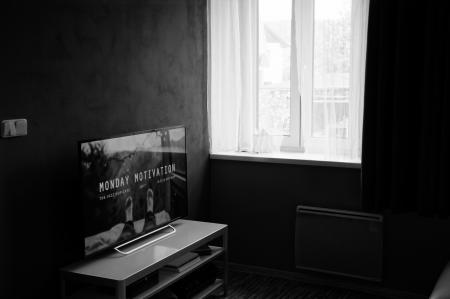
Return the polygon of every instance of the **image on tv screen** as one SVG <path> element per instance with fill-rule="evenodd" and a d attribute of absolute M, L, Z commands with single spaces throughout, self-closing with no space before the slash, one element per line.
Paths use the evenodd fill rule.
<path fill-rule="evenodd" d="M 144 233 L 149 232 L 187 214 L 187 190 L 185 127 L 176 127 L 148 131 L 115 138 L 80 142 L 81 191 L 84 204 L 84 228 L 85 252 L 86 256 L 129 240 Z"/>

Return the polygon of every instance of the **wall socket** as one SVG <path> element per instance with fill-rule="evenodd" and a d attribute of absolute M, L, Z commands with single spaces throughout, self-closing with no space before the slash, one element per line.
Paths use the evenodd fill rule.
<path fill-rule="evenodd" d="M 10 120 L 3 120 L 1 123 L 0 131 L 1 135 L 2 138 L 6 138 L 22 136 L 26 136 L 27 134 L 27 120 L 25 119 L 14 119 Z"/>

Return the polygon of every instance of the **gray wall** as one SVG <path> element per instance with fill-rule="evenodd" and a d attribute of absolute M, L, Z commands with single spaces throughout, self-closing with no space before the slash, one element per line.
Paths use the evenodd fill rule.
<path fill-rule="evenodd" d="M 191 218 L 204 219 L 209 211 L 207 197 L 209 177 L 206 96 L 206 0 L 153 1 L 149 0 L 108 0 L 56 1 L 20 1 L 3 7 L 2 28 L 2 94 L 0 110 L 0 120 L 14 118 L 28 118 L 30 134 L 26 137 L 0 140 L 0 234 L 2 238 L 0 249 L 0 295 L 15 291 L 15 298 L 29 298 L 44 292 L 48 298 L 57 293 L 57 267 L 77 259 L 82 251 L 80 240 L 81 209 L 77 192 L 78 188 L 77 140 L 99 137 L 153 128 L 183 124 L 187 127 L 189 212 Z"/>
<path fill-rule="evenodd" d="M 296 270 L 294 259 L 294 243 L 295 207 L 300 204 L 330 208 L 360 210 L 361 203 L 360 194 L 361 178 L 359 169 L 312 166 L 274 164 L 269 163 L 211 160 L 211 217 L 213 221 L 229 223 L 229 231 L 230 261 L 236 263 L 301 273 L 317 278 L 314 273 Z M 429 294 L 441 270 L 450 258 L 450 219 L 442 219 L 426 218 L 411 214 L 394 214 L 386 213 L 384 224 L 384 265 L 383 282 L 379 284 L 371 284 L 358 280 L 343 279 L 344 282 L 353 282 L 368 288 L 373 286 L 416 293 Z M 320 279 L 336 280 L 336 277 L 320 275 Z"/>

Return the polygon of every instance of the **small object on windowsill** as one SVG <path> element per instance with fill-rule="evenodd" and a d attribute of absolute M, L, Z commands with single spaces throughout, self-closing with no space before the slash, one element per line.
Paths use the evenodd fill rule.
<path fill-rule="evenodd" d="M 274 147 L 272 137 L 273 136 L 269 135 L 265 129 L 261 129 L 255 136 L 254 145 L 254 149 L 255 153 L 271 153 L 274 151 Z"/>

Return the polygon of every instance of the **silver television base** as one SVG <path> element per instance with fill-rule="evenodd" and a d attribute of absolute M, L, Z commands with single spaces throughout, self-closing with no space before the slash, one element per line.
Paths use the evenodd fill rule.
<path fill-rule="evenodd" d="M 114 247 L 114 251 L 115 250 L 120 253 L 126 255 L 130 254 L 144 247 L 156 242 L 173 234 L 177 231 L 176 230 L 172 225 L 167 225 L 160 228 L 143 235 L 137 238 L 131 240 L 118 246 Z M 139 245 L 127 251 L 120 250 L 120 248 L 124 247 L 128 245 L 132 244 L 139 244 Z M 146 237 L 150 237 L 148 238 L 150 239 L 142 244 L 140 244 L 139 240 Z M 170 231 L 162 233 L 160 232 L 166 229 L 171 229 Z M 152 235 L 158 235 L 156 236 L 151 237 L 153 236 Z"/>

